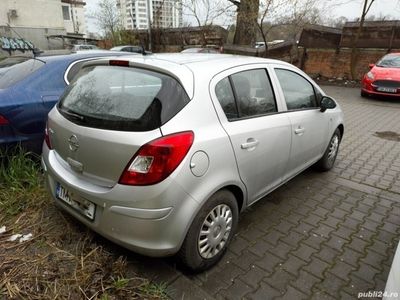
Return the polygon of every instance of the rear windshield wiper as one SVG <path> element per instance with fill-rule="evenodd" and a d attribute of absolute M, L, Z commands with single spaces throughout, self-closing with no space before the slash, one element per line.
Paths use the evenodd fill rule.
<path fill-rule="evenodd" d="M 61 112 L 66 114 L 67 115 L 72 118 L 77 119 L 81 121 L 85 121 L 85 116 L 69 111 L 71 110 L 60 109 Z"/>

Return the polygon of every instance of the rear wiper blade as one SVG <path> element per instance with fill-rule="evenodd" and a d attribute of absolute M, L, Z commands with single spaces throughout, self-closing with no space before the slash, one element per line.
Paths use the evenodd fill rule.
<path fill-rule="evenodd" d="M 64 110 L 62 109 L 61 111 L 69 116 L 79 120 L 82 121 L 86 120 L 85 119 L 85 117 L 76 113 L 72 112 L 68 110 Z"/>

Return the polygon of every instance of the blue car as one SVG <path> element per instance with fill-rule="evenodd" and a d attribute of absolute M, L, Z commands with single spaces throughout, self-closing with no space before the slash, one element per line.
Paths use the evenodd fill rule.
<path fill-rule="evenodd" d="M 67 86 L 72 79 L 78 72 L 83 63 L 89 60 L 102 57 L 127 55 L 129 53 L 106 51 L 82 51 L 84 52 L 60 55 L 31 57 L 10 57 L 0 61 L 0 149 L 8 148 L 19 144 L 26 149 L 41 154 L 41 150 L 48 113 L 57 102 Z"/>

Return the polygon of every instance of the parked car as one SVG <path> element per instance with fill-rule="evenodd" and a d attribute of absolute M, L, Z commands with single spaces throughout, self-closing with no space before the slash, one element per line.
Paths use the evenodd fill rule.
<path fill-rule="evenodd" d="M 58 100 L 67 85 L 76 74 L 81 66 L 85 61 L 100 57 L 113 56 L 120 56 L 125 53 L 106 51 L 85 51 L 79 53 L 62 55 L 31 57 L 10 57 L 0 61 L 0 148 L 5 148 L 20 143 L 29 150 L 40 153 L 44 137 L 44 131 L 48 113 Z"/>
<path fill-rule="evenodd" d="M 147 54 L 152 53 L 148 51 L 144 51 L 143 47 L 139 46 L 125 45 L 123 46 L 117 46 L 110 49 L 110 50 L 115 51 L 133 52 L 134 53 L 141 53 L 145 52 Z"/>
<path fill-rule="evenodd" d="M 392 53 L 386 55 L 382 58 L 375 64 L 369 64 L 370 70 L 363 78 L 362 83 L 361 96 L 365 97 L 368 96 L 391 96 L 400 97 L 400 53 Z"/>
<path fill-rule="evenodd" d="M 216 54 L 221 52 L 213 48 L 187 48 L 180 52 L 183 53 L 211 53 Z"/>
<path fill-rule="evenodd" d="M 50 112 L 42 160 L 50 195 L 55 198 L 55 203 L 78 220 L 112 241 L 141 254 L 152 256 L 164 256 L 178 253 L 185 264 L 194 271 L 208 269 L 221 258 L 233 236 L 238 223 L 238 213 L 315 163 L 322 171 L 331 169 L 335 161 L 344 129 L 343 113 L 334 100 L 326 96 L 313 80 L 294 66 L 281 61 L 258 58 L 224 55 L 203 55 L 163 54 L 125 59 L 93 61 L 85 64 L 74 82 L 70 85 L 60 101 Z"/>
<path fill-rule="evenodd" d="M 97 46 L 89 44 L 76 44 L 75 46 L 74 44 L 71 50 L 74 51 L 92 50 L 99 50 L 101 49 L 97 47 Z"/>

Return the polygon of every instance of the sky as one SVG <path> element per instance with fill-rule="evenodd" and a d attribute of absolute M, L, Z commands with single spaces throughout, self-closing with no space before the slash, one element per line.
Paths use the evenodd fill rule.
<path fill-rule="evenodd" d="M 331 7 L 328 12 L 325 13 L 328 18 L 333 18 L 343 16 L 351 20 L 355 18 L 359 17 L 362 9 L 363 0 L 319 0 L 321 7 Z M 395 19 L 400 19 L 400 0 L 376 0 L 373 4 L 369 13 L 369 16 L 374 15 L 377 17 L 381 15 L 389 15 Z M 99 0 L 86 0 L 86 11 L 87 13 L 95 10 Z M 87 19 L 88 25 L 88 32 L 99 32 L 95 20 L 89 18 Z M 223 1 L 229 2 L 226 0 L 218 0 Z M 184 17 L 184 24 L 185 22 L 185 15 Z"/>

